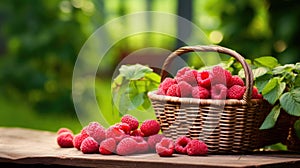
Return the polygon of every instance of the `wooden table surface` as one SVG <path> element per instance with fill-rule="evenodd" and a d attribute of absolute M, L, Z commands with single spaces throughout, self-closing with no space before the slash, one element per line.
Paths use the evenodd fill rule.
<path fill-rule="evenodd" d="M 214 155 L 191 157 L 192 156 L 179 155 L 175 154 L 174 157 L 165 158 L 161 157 L 154 153 L 126 156 L 111 155 L 107 156 L 98 154 L 83 154 L 74 148 L 60 148 L 56 142 L 56 134 L 52 132 L 33 130 L 21 128 L 0 128 L 0 167 L 17 167 L 21 165 L 21 167 L 38 167 L 33 165 L 39 165 L 39 167 L 88 167 L 95 167 L 116 168 L 114 167 L 146 168 L 151 167 L 160 168 L 169 166 L 173 168 L 178 167 L 239 167 L 300 167 L 300 154 L 290 153 L 257 153 L 249 155 Z"/>

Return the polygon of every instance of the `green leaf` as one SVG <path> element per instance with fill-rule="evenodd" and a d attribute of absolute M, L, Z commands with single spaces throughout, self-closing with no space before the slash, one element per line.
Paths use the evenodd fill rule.
<path fill-rule="evenodd" d="M 268 69 L 263 67 L 259 67 L 257 68 L 252 70 L 254 76 L 254 80 L 255 79 L 266 74 L 268 71 Z"/>
<path fill-rule="evenodd" d="M 280 105 L 277 105 L 273 107 L 271 111 L 265 119 L 263 123 L 259 129 L 261 130 L 273 128 L 276 123 L 278 117 L 280 113 L 280 109 L 281 109 Z"/>
<path fill-rule="evenodd" d="M 285 64 L 287 65 L 275 67 L 272 71 L 273 71 L 274 75 L 277 75 L 285 73 L 290 72 L 295 68 L 295 65 L 293 64 Z"/>
<path fill-rule="evenodd" d="M 261 66 L 263 66 L 271 69 L 277 66 L 278 64 L 278 63 L 277 59 L 271 56 L 263 56 L 265 57 L 256 58 L 254 61 L 254 65 Z"/>
<path fill-rule="evenodd" d="M 285 111 L 289 114 L 295 116 L 300 116 L 300 88 L 295 88 L 297 89 L 294 89 L 289 92 L 284 93 L 280 98 L 280 104 Z"/>
<path fill-rule="evenodd" d="M 119 70 L 120 71 L 120 75 L 124 76 L 127 80 L 137 80 L 145 76 L 146 73 L 148 73 L 152 72 L 152 69 L 146 66 L 140 64 L 136 64 L 134 65 L 122 65 Z"/>
<path fill-rule="evenodd" d="M 133 109 L 135 109 L 140 106 L 144 103 L 144 99 L 143 97 L 144 93 L 135 93 L 130 95 L 130 99 L 132 104 L 131 105 L 130 110 Z"/>
<path fill-rule="evenodd" d="M 276 77 L 272 79 L 266 84 L 266 85 L 262 91 L 262 94 L 265 99 L 271 104 L 274 104 L 279 98 L 283 92 L 286 86 L 286 83 L 284 82 L 280 82 L 280 78 Z"/>
<path fill-rule="evenodd" d="M 297 76 L 295 78 L 294 86 L 296 87 L 300 87 L 300 75 L 298 73 Z"/>
<path fill-rule="evenodd" d="M 263 89 L 272 77 L 272 75 L 270 74 L 266 74 L 262 76 L 261 76 L 257 78 L 256 78 L 255 82 L 255 86 L 258 88 L 259 92 L 262 92 Z"/>
<path fill-rule="evenodd" d="M 296 134 L 299 140 L 300 138 L 300 119 L 298 120 L 294 123 L 294 127 Z"/>

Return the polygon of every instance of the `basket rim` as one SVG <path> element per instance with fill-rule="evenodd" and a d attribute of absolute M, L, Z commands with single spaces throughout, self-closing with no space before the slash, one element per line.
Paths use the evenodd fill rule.
<path fill-rule="evenodd" d="M 176 97 L 172 96 L 160 95 L 156 94 L 157 90 L 152 91 L 148 92 L 148 97 L 152 100 L 160 101 L 164 102 L 173 103 L 183 104 L 196 105 L 233 105 L 248 105 L 262 103 L 266 101 L 262 99 L 252 99 L 249 101 L 248 101 L 241 99 L 242 100 L 234 99 L 223 99 L 225 100 L 207 99 L 192 98 L 184 97 Z"/>

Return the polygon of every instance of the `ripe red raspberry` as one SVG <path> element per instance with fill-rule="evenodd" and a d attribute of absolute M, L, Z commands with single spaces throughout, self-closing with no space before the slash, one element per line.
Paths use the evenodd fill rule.
<path fill-rule="evenodd" d="M 139 124 L 139 122 L 134 116 L 130 115 L 126 114 L 128 115 L 124 115 L 121 119 L 121 122 L 124 123 L 128 124 L 130 126 L 131 130 L 132 132 L 132 130 L 136 130 L 138 128 Z"/>
<path fill-rule="evenodd" d="M 177 82 L 178 83 L 182 81 L 184 81 L 188 83 L 193 86 L 196 86 L 197 84 L 197 73 L 199 73 L 195 70 L 188 70 L 190 71 L 186 71 L 184 75 L 180 76 L 181 77 L 176 76 L 175 79 Z"/>
<path fill-rule="evenodd" d="M 175 150 L 175 146 L 173 140 L 169 138 L 162 138 L 162 140 L 158 143 L 156 145 L 156 152 L 159 156 L 164 157 L 168 157 L 172 156 Z"/>
<path fill-rule="evenodd" d="M 233 78 L 231 80 L 227 85 L 228 88 L 233 87 L 231 86 L 236 85 L 245 86 L 244 81 L 243 82 L 242 78 L 238 77 L 240 76 L 235 75 L 231 77 Z"/>
<path fill-rule="evenodd" d="M 104 155 L 110 155 L 114 153 L 116 149 L 117 144 L 115 140 L 116 139 L 110 138 L 108 138 L 104 140 L 100 143 L 99 150 L 99 152 Z"/>
<path fill-rule="evenodd" d="M 133 130 L 130 134 L 132 136 L 139 136 L 144 137 L 144 134 L 142 133 L 140 129 L 135 129 L 137 130 Z"/>
<path fill-rule="evenodd" d="M 91 137 L 86 137 L 88 138 L 84 139 L 80 147 L 80 149 L 84 154 L 93 153 L 97 153 L 99 151 L 99 147 L 98 143 L 95 139 Z"/>
<path fill-rule="evenodd" d="M 197 76 L 197 79 L 198 85 L 207 89 L 209 89 L 211 86 L 211 75 L 210 71 L 205 70 L 200 72 L 199 72 Z"/>
<path fill-rule="evenodd" d="M 116 150 L 116 153 L 119 155 L 128 155 L 135 154 L 137 150 L 136 145 L 137 147 L 137 143 L 132 137 L 128 137 L 123 139 L 118 143 Z"/>
<path fill-rule="evenodd" d="M 85 132 L 81 132 L 81 133 L 76 135 L 75 137 L 74 135 L 73 143 L 74 147 L 79 150 L 80 150 L 80 147 L 84 139 L 85 139 L 90 136 L 84 131 Z"/>
<path fill-rule="evenodd" d="M 183 154 L 187 154 L 187 147 L 188 143 L 192 140 L 191 139 L 185 136 L 181 136 L 177 138 L 175 142 L 175 151 L 178 153 Z"/>
<path fill-rule="evenodd" d="M 252 99 L 262 99 L 263 98 L 261 94 L 259 93 L 258 89 L 254 86 L 252 90 Z"/>
<path fill-rule="evenodd" d="M 188 67 L 184 67 L 179 70 L 178 71 L 176 75 L 176 77 L 180 77 L 184 75 L 186 72 L 191 70 L 192 69 Z"/>
<path fill-rule="evenodd" d="M 176 84 L 176 80 L 168 77 L 164 79 L 162 83 L 161 83 L 159 87 L 161 93 L 162 92 L 165 96 L 167 93 L 167 91 L 169 88 L 170 87 L 174 84 Z"/>
<path fill-rule="evenodd" d="M 124 132 L 125 134 L 130 135 L 131 130 L 130 126 L 126 123 L 118 123 L 114 125 L 117 129 L 118 128 Z"/>
<path fill-rule="evenodd" d="M 192 140 L 188 143 L 187 148 L 187 153 L 189 156 L 193 156 L 206 155 L 208 151 L 207 145 L 203 142 L 199 140 L 193 139 L 195 140 Z"/>
<path fill-rule="evenodd" d="M 224 69 L 220 66 L 215 66 L 212 70 L 212 77 L 211 81 L 212 85 L 221 84 L 225 85 L 226 87 L 229 84 L 232 78 L 232 77 L 231 73 L 227 70 Z"/>
<path fill-rule="evenodd" d="M 186 82 L 184 81 L 182 81 L 178 83 L 177 93 L 179 96 L 180 97 L 190 97 L 192 93 L 192 86 Z"/>
<path fill-rule="evenodd" d="M 130 138 L 134 139 L 137 143 L 136 148 L 137 148 L 136 153 L 146 153 L 149 149 L 148 144 L 143 137 L 137 136 L 133 137 Z"/>
<path fill-rule="evenodd" d="M 114 125 L 112 126 L 111 126 L 107 129 L 106 134 L 106 138 L 113 138 L 115 139 L 117 143 L 121 141 L 123 139 L 129 136 L 130 135 L 128 135 L 122 130 Z"/>
<path fill-rule="evenodd" d="M 63 148 L 69 148 L 74 147 L 73 144 L 73 139 L 74 137 L 72 133 L 68 132 L 63 132 L 59 134 L 57 138 L 57 142 L 60 147 Z"/>
<path fill-rule="evenodd" d="M 160 124 L 155 120 L 145 120 L 142 124 L 140 128 L 140 129 L 144 135 L 146 137 L 157 134 L 160 130 Z"/>
<path fill-rule="evenodd" d="M 157 134 L 149 136 L 147 140 L 150 151 L 155 151 L 155 147 L 157 143 L 159 143 L 162 139 L 162 138 L 166 137 L 162 134 Z"/>
<path fill-rule="evenodd" d="M 233 85 L 232 87 L 228 89 L 227 94 L 227 98 L 232 99 L 242 99 L 245 91 L 246 89 L 246 87 L 244 86 L 237 85 Z"/>
<path fill-rule="evenodd" d="M 86 130 L 90 137 L 94 138 L 98 143 L 98 144 L 102 143 L 100 142 L 106 138 L 106 131 L 104 127 L 97 122 L 92 122 L 87 126 Z"/>
<path fill-rule="evenodd" d="M 217 99 L 221 100 L 222 99 L 226 99 L 227 91 L 227 87 L 222 84 L 217 84 L 211 87 L 211 98 L 213 99 Z"/>
<path fill-rule="evenodd" d="M 67 128 L 61 128 L 57 131 L 57 135 L 58 135 L 64 132 L 68 132 L 72 134 L 74 133 L 69 129 Z"/>
<path fill-rule="evenodd" d="M 180 93 L 178 91 L 178 84 L 175 84 L 171 85 L 168 89 L 166 93 L 167 96 L 171 96 L 180 97 Z"/>
<path fill-rule="evenodd" d="M 193 86 L 192 93 L 192 97 L 195 98 L 206 99 L 210 97 L 210 93 L 206 88 L 199 86 L 195 86 L 194 88 Z"/>

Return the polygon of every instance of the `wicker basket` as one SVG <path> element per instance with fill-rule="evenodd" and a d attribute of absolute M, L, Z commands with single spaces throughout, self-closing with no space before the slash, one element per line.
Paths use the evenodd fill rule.
<path fill-rule="evenodd" d="M 179 136 L 185 135 L 193 139 L 199 139 L 204 141 L 208 146 L 209 153 L 243 153 L 255 150 L 264 146 L 273 144 L 281 141 L 280 137 L 275 136 L 278 130 L 271 129 L 269 130 L 260 131 L 259 128 L 272 107 L 265 100 L 259 99 L 252 99 L 253 75 L 249 66 L 241 55 L 230 49 L 219 46 L 189 46 L 180 48 L 169 55 L 165 61 L 161 73 L 161 82 L 166 78 L 168 74 L 166 70 L 176 57 L 189 52 L 216 52 L 230 55 L 240 62 L 245 72 L 245 81 L 246 89 L 242 100 L 231 99 L 221 100 L 187 98 L 183 98 L 160 95 L 156 95 L 156 91 L 149 92 L 148 95 L 152 103 L 157 119 L 160 123 L 162 132 L 168 137 L 175 139 Z"/>

